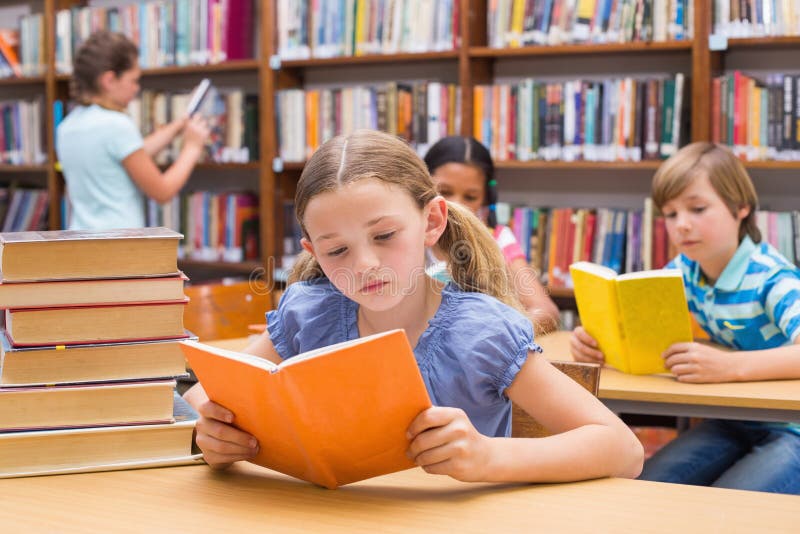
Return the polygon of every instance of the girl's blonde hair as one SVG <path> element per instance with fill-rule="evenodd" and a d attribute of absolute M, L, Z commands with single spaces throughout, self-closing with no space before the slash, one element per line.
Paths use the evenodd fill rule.
<path fill-rule="evenodd" d="M 707 175 L 713 188 L 725 203 L 732 214 L 736 216 L 740 208 L 747 206 L 751 209 L 748 214 L 741 222 L 739 230 L 739 241 L 748 234 L 755 243 L 761 242 L 761 234 L 756 224 L 756 212 L 758 205 L 757 193 L 747 172 L 740 160 L 724 146 L 709 142 L 695 142 L 684 147 L 661 164 L 653 179 L 652 186 L 652 198 L 655 205 L 660 211 L 665 204 L 679 195 L 697 179 Z"/>
<path fill-rule="evenodd" d="M 295 198 L 295 212 L 304 236 L 309 237 L 303 222 L 305 211 L 310 200 L 319 194 L 334 191 L 345 185 L 364 179 L 376 179 L 405 190 L 421 210 L 437 196 L 435 186 L 422 159 L 404 141 L 385 133 L 369 130 L 358 130 L 347 136 L 338 136 L 321 145 L 306 164 L 298 183 Z M 445 255 L 453 281 L 464 290 L 485 293 L 517 309 L 522 310 L 512 288 L 502 254 L 484 224 L 466 208 L 448 202 L 447 226 L 436 245 Z M 312 254 L 302 252 L 289 275 L 289 283 L 308 280 L 325 276 Z"/>

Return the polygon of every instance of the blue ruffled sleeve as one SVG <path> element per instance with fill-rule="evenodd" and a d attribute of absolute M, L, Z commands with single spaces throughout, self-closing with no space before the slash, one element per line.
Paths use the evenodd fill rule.
<path fill-rule="evenodd" d="M 505 399 L 505 391 L 510 385 L 525 362 L 530 351 L 541 352 L 541 348 L 535 343 L 531 322 L 527 317 L 497 300 L 482 294 L 453 290 L 446 292 L 446 307 L 431 324 L 437 327 L 430 340 L 430 360 L 424 363 L 431 367 L 432 374 L 441 377 L 452 374 L 461 375 L 459 380 L 465 387 L 461 394 L 480 402 L 480 396 L 485 404 Z"/>
<path fill-rule="evenodd" d="M 307 282 L 300 282 L 289 285 L 281 298 L 277 310 L 267 312 L 267 326 L 272 343 L 280 356 L 285 359 L 307 351 L 348 340 L 352 329 L 347 318 L 352 314 L 349 309 L 347 299 L 331 285 L 327 279 L 319 279 Z"/>

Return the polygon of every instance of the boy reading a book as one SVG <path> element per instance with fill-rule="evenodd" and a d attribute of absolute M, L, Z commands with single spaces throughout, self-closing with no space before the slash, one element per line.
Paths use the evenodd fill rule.
<path fill-rule="evenodd" d="M 700 383 L 800 378 L 800 271 L 768 243 L 763 242 L 755 221 L 756 191 L 742 163 L 725 147 L 702 141 L 687 146 L 663 163 L 653 178 L 652 195 L 655 206 L 664 214 L 669 238 L 680 254 L 667 265 L 682 270 L 689 310 L 713 342 L 732 348 L 730 352 L 695 342 L 674 344 L 663 353 L 665 365 L 679 381 Z M 646 462 L 641 479 L 795 494 L 800 494 L 800 424 L 707 420 L 679 436 Z M 604 358 L 592 337 L 579 327 L 572 333 L 571 350 L 577 361 L 602 362 Z"/>
<path fill-rule="evenodd" d="M 640 471 L 643 454 L 642 447 L 627 427 L 590 394 L 547 362 L 534 342 L 531 321 L 522 313 L 511 289 L 501 253 L 484 226 L 471 212 L 439 197 L 423 161 L 401 140 L 380 132 L 363 130 L 325 142 L 306 164 L 298 184 L 294 206 L 303 231 L 304 254 L 293 269 L 292 280 L 276 310 L 267 314 L 267 331 L 246 350 L 276 362 L 306 351 L 401 327 L 406 332 L 434 407 L 420 413 L 407 430 L 410 457 L 427 471 L 469 481 L 569 481 L 608 476 L 635 477 Z M 253 437 L 235 428 L 234 413 L 208 400 L 200 384 L 194 387 L 185 396 L 200 413 L 196 439 L 208 463 L 216 468 L 254 457 L 259 445 Z M 535 439 L 511 438 L 511 399 L 556 435 Z M 425 249 L 436 245 L 448 255 L 457 250 L 459 258 L 448 258 L 453 282 L 444 284 L 425 275 Z"/>

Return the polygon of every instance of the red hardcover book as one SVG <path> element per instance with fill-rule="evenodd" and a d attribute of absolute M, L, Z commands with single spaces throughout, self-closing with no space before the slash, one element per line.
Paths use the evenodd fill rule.
<path fill-rule="evenodd" d="M 591 261 L 592 258 L 593 246 L 595 235 L 597 216 L 594 211 L 589 211 L 586 216 L 584 223 L 585 224 L 583 238 L 583 246 L 580 261 Z"/>
<path fill-rule="evenodd" d="M 663 268 L 668 263 L 668 241 L 664 217 L 655 217 L 653 223 L 653 267 L 657 269 Z"/>
<path fill-rule="evenodd" d="M 187 279 L 182 273 L 177 276 L 164 277 L 115 279 L 71 280 L 9 283 L 0 282 L 0 309 L 17 308 L 41 308 L 83 305 L 176 301 L 184 298 L 183 285 Z"/>
<path fill-rule="evenodd" d="M 23 308 L 6 310 L 5 319 L 9 338 L 13 346 L 62 345 L 109 342 L 125 342 L 138 340 L 179 339 L 188 337 L 183 325 L 184 307 L 188 299 L 174 301 L 121 304 L 43 308 Z"/>
<path fill-rule="evenodd" d="M 712 81 L 712 107 L 711 111 L 712 129 L 712 141 L 715 143 L 722 143 L 721 126 L 721 78 L 714 78 Z"/>

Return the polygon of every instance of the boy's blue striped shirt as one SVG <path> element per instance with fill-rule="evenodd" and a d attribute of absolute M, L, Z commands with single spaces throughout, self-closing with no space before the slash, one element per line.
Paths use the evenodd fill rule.
<path fill-rule="evenodd" d="M 800 270 L 766 242 L 756 244 L 746 236 L 714 285 L 709 285 L 705 280 L 698 263 L 680 254 L 667 265 L 682 271 L 686 294 L 690 312 L 714 342 L 739 350 L 753 350 L 770 349 L 794 343 L 800 333 Z M 789 428 L 800 435 L 800 424 L 788 424 Z M 782 424 L 769 424 L 777 426 L 786 426 Z"/>
<path fill-rule="evenodd" d="M 689 308 L 698 322 L 714 341 L 723 345 L 740 350 L 756 350 L 773 348 L 793 343 L 800 333 L 800 271 L 768 243 L 755 244 L 746 236 L 714 286 L 710 286 L 704 279 L 698 263 L 680 255 L 667 265 L 682 270 Z"/>

